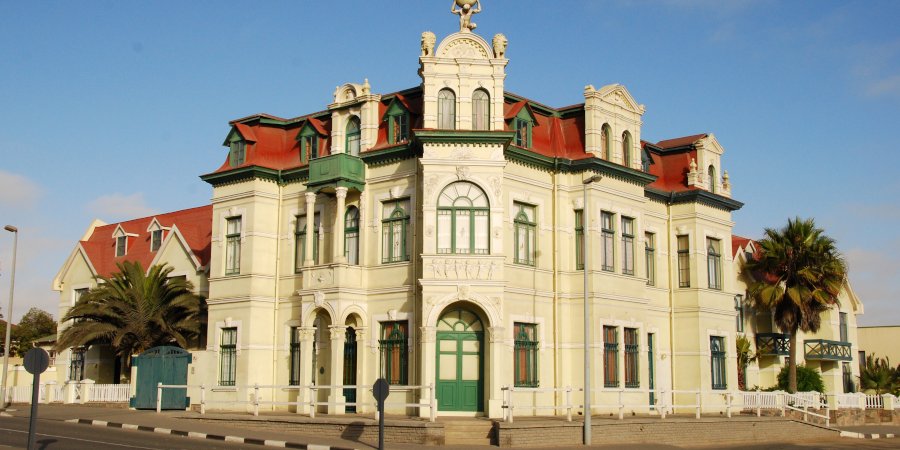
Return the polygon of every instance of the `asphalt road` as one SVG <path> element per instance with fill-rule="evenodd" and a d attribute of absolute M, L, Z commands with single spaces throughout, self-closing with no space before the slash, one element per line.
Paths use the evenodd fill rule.
<path fill-rule="evenodd" d="M 261 446 L 157 434 L 148 432 L 95 427 L 57 421 L 38 419 L 36 434 L 36 450 L 122 450 L 126 449 L 149 450 L 186 450 L 219 449 L 223 450 L 252 449 L 259 450 L 267 448 Z M 28 419 L 19 417 L 0 417 L 0 449 L 14 448 L 22 449 L 27 448 Z"/>

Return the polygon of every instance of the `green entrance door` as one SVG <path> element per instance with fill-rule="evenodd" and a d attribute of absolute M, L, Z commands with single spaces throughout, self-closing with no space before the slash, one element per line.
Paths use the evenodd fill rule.
<path fill-rule="evenodd" d="M 436 364 L 437 380 L 436 384 L 437 390 L 438 409 L 442 411 L 467 411 L 476 412 L 483 411 L 484 371 L 483 366 L 483 328 L 481 322 L 475 314 L 462 308 L 446 312 L 437 323 L 437 359 Z"/>

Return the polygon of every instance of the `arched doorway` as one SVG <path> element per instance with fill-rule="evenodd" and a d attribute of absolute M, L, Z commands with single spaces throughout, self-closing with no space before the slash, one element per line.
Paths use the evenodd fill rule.
<path fill-rule="evenodd" d="M 454 411 L 477 412 L 483 411 L 484 385 L 484 330 L 482 322 L 476 314 L 465 307 L 452 307 L 443 313 L 437 323 L 436 332 L 437 354 L 436 369 L 436 392 L 439 411 Z"/>

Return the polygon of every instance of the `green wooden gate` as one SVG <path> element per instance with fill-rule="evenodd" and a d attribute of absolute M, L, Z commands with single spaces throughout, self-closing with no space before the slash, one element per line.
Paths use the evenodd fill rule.
<path fill-rule="evenodd" d="M 437 360 L 436 364 L 438 409 L 444 411 L 483 411 L 484 372 L 483 365 L 483 329 L 480 320 L 471 312 L 461 309 L 457 309 L 444 314 L 438 322 L 437 343 Z"/>
<path fill-rule="evenodd" d="M 157 386 L 160 382 L 164 385 L 187 385 L 187 370 L 192 358 L 191 354 L 183 349 L 176 347 L 162 346 L 150 349 L 134 358 L 133 364 L 137 369 L 137 377 L 135 394 L 130 400 L 130 406 L 137 409 L 155 409 L 157 400 Z M 163 389 L 161 405 L 161 409 L 184 409 L 189 406 L 190 400 L 186 394 L 186 389 Z"/>

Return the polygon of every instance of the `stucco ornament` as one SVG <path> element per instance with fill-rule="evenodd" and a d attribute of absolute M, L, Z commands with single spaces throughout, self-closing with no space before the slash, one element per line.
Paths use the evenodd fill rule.
<path fill-rule="evenodd" d="M 480 0 L 453 0 L 451 4 L 451 13 L 460 16 L 460 32 L 470 32 L 478 26 L 470 20 L 473 15 L 481 12 Z"/>
<path fill-rule="evenodd" d="M 494 36 L 493 41 L 493 47 L 494 53 L 496 58 L 504 58 L 508 42 L 507 38 L 502 34 L 499 33 Z"/>
<path fill-rule="evenodd" d="M 325 294 L 321 291 L 315 291 L 313 295 L 314 299 L 314 303 L 316 307 L 322 307 L 324 303 L 325 298 Z"/>
<path fill-rule="evenodd" d="M 436 44 L 436 38 L 435 33 L 428 31 L 422 33 L 421 38 L 421 49 L 422 53 L 421 56 L 433 56 L 435 44 Z"/>
<path fill-rule="evenodd" d="M 456 173 L 459 180 L 466 180 L 469 178 L 470 172 L 470 168 L 467 166 L 457 166 L 456 169 Z"/>

